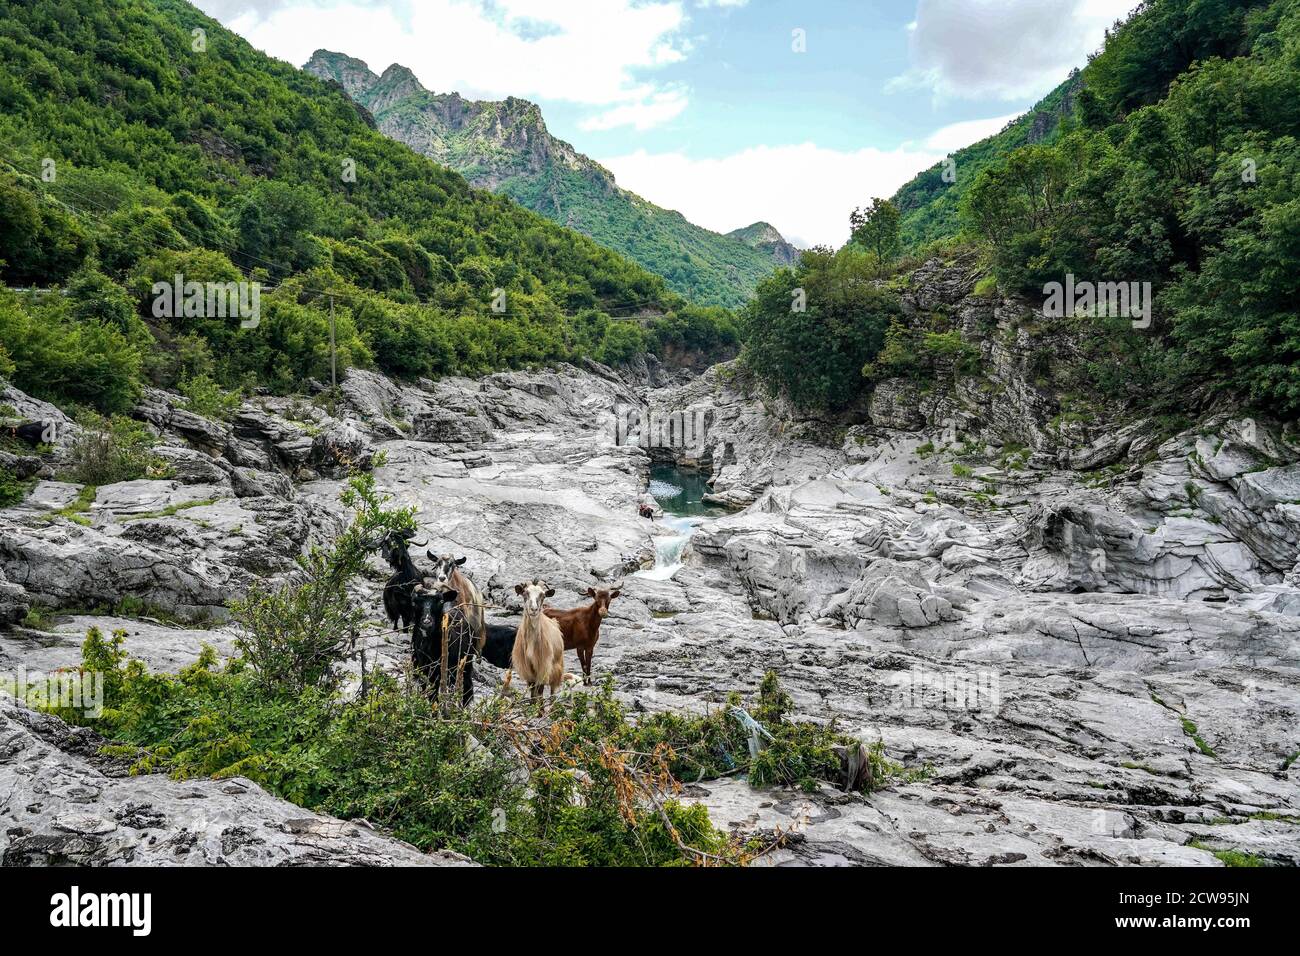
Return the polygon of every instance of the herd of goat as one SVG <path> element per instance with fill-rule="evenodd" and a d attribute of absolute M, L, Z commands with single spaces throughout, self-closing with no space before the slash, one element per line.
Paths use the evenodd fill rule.
<path fill-rule="evenodd" d="M 387 532 L 377 545 L 383 558 L 394 571 L 383 589 L 384 608 L 394 630 L 412 635 L 412 664 L 415 675 L 428 693 L 446 702 L 449 687 L 458 688 L 463 705 L 473 700 L 473 662 L 480 657 L 508 672 L 507 681 L 517 672 L 535 700 L 548 688 L 552 699 L 564 679 L 563 653 L 568 649 L 576 650 L 582 667 L 584 683 L 591 684 L 591 664 L 602 621 L 607 616 L 610 602 L 621 594 L 621 589 L 586 589 L 591 605 L 565 610 L 547 607 L 544 602 L 556 592 L 538 579 L 516 585 L 515 592 L 522 598 L 523 614 L 517 628 L 487 621 L 485 600 L 463 569 L 467 558 L 426 552 L 434 567 L 422 571 L 409 554 L 410 533 Z"/>

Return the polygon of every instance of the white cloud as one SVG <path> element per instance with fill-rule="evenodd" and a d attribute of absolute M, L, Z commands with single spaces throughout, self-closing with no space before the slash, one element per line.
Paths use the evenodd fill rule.
<path fill-rule="evenodd" d="M 580 128 L 587 131 L 606 130 L 622 126 L 631 126 L 640 131 L 662 124 L 678 116 L 687 107 L 688 97 L 683 89 L 675 88 L 663 92 L 655 93 L 637 102 L 621 105 L 580 122 Z"/>
<path fill-rule="evenodd" d="M 684 59 L 690 45 L 684 34 L 687 18 L 680 0 L 570 0 L 420 0 L 407 3 L 379 3 L 374 0 L 199 0 L 200 6 L 262 50 L 296 65 L 304 64 L 318 47 L 334 50 L 363 59 L 378 73 L 394 62 L 408 66 L 428 89 L 484 98 L 521 97 L 568 102 L 604 108 L 589 128 L 604 129 L 627 123 L 642 129 L 680 114 L 687 104 L 686 89 L 654 83 L 644 73 Z"/>
<path fill-rule="evenodd" d="M 1021 114 L 1013 113 L 1005 116 L 954 123 L 937 130 L 925 140 L 925 148 L 947 154 L 978 142 L 1001 131 L 1011 121 L 1018 118 Z"/>
<path fill-rule="evenodd" d="M 680 152 L 649 153 L 644 150 L 600 161 L 614 173 L 620 184 L 659 205 L 682 212 L 690 221 L 722 233 L 763 219 L 771 223 L 791 241 L 804 246 L 815 244 L 840 245 L 849 237 L 848 217 L 851 210 L 877 196 L 888 197 L 919 171 L 941 160 L 945 154 L 928 148 L 885 151 L 871 148 L 845 153 L 808 144 L 751 148 L 720 159 L 693 159 Z"/>
<path fill-rule="evenodd" d="M 890 85 L 931 89 L 937 97 L 1021 99 L 1044 94 L 1062 80 L 1070 69 L 1084 65 L 1088 55 L 1100 48 L 1106 28 L 1129 13 L 1139 0 L 918 0 L 915 21 L 908 25 L 911 68 Z"/>
<path fill-rule="evenodd" d="M 651 153 L 641 149 L 628 155 L 599 160 L 615 174 L 620 185 L 659 205 L 682 212 L 689 221 L 724 233 L 762 219 L 771 223 L 790 241 L 802 247 L 820 244 L 839 246 L 849 237 L 849 211 L 875 197 L 889 197 L 922 170 L 932 166 L 951 153 L 1001 131 L 1018 113 L 955 123 L 936 130 L 921 141 L 904 143 L 893 151 L 869 148 L 853 151 L 826 149 L 811 143 L 776 147 L 760 146 L 718 159 L 693 159 L 681 152 Z"/>

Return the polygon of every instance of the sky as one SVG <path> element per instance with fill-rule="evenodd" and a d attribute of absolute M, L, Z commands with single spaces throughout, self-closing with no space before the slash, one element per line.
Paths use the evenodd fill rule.
<path fill-rule="evenodd" d="M 318 47 L 361 58 L 378 74 L 394 61 L 410 67 L 426 88 L 484 100 L 518 96 L 539 103 L 550 131 L 609 168 L 621 185 L 708 228 L 723 232 L 765 219 L 798 245 L 839 245 L 848 237 L 848 212 L 876 196 L 885 196 L 950 152 L 995 133 L 1052 89 L 1101 46 L 1106 28 L 1129 12 L 1138 0 L 385 0 L 198 0 L 197 6 L 271 55 L 301 67 Z"/>

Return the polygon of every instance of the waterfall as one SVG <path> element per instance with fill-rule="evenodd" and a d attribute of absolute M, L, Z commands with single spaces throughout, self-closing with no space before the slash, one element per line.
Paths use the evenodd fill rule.
<path fill-rule="evenodd" d="M 655 538 L 655 566 L 651 569 L 637 572 L 634 576 L 655 580 L 669 580 L 683 565 L 682 559 L 686 548 L 695 530 L 705 519 L 697 516 L 674 516 L 665 514 L 663 522 L 676 533 Z"/>
<path fill-rule="evenodd" d="M 682 472 L 672 466 L 656 465 L 652 470 L 648 491 L 659 503 L 664 510 L 660 525 L 670 530 L 671 534 L 661 534 L 654 539 L 655 551 L 655 567 L 638 572 L 634 575 L 653 580 L 670 580 L 683 565 L 684 555 L 696 528 L 707 521 L 715 511 L 702 503 L 701 498 L 707 487 L 702 476 L 696 472 Z"/>

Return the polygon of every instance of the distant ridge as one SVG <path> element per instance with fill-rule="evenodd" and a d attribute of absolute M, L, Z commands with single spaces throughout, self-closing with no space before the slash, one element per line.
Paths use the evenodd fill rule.
<path fill-rule="evenodd" d="M 498 102 L 469 100 L 456 93 L 434 93 L 425 89 L 409 69 L 396 63 L 377 76 L 364 61 L 339 53 L 318 49 L 303 69 L 319 78 L 336 81 L 353 100 L 372 115 L 380 132 L 461 173 L 472 185 L 496 191 L 620 253 L 665 278 L 671 288 L 698 303 L 737 307 L 751 295 L 758 280 L 780 265 L 788 264 L 798 252 L 768 223 L 757 223 L 724 236 L 690 223 L 680 213 L 660 207 L 617 185 L 612 172 L 549 133 L 538 105 L 513 96 Z"/>

